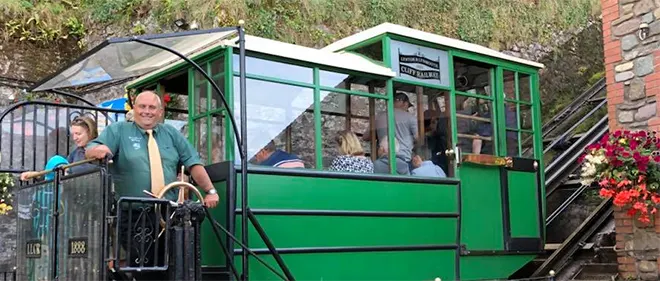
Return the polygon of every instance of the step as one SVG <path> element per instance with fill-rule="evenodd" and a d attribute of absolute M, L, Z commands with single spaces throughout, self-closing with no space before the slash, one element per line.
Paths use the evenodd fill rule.
<path fill-rule="evenodd" d="M 588 263 L 582 265 L 579 272 L 574 276 L 572 280 L 612 280 L 612 276 L 616 276 L 618 272 L 617 263 Z"/>
<path fill-rule="evenodd" d="M 549 251 L 553 251 L 558 249 L 562 244 L 563 243 L 549 243 L 545 244 L 544 250 Z M 580 249 L 585 250 L 593 249 L 594 243 L 585 243 L 583 247 Z"/>

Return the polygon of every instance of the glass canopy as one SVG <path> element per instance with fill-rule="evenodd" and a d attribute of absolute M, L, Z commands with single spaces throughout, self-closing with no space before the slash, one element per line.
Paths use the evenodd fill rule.
<path fill-rule="evenodd" d="M 172 63 L 181 59 L 171 52 L 135 41 L 135 39 L 147 40 L 172 49 L 188 57 L 193 54 L 203 51 L 221 44 L 221 41 L 237 33 L 236 27 L 190 31 L 165 34 L 107 39 L 99 45 L 74 61 L 59 71 L 53 74 L 34 85 L 29 91 L 35 92 L 67 87 L 77 86 L 114 81 L 139 76 Z"/>

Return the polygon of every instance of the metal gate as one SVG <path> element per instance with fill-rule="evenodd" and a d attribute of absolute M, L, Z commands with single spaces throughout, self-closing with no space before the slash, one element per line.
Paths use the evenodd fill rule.
<path fill-rule="evenodd" d="M 61 170 L 56 171 L 54 180 L 40 182 L 23 187 L 16 192 L 16 199 L 18 203 L 17 234 L 17 257 L 16 276 L 18 280 L 35 281 L 59 279 L 60 280 L 105 280 L 106 276 L 104 261 L 107 251 L 108 230 L 105 221 L 110 201 L 109 182 L 105 167 L 101 165 L 96 169 L 88 172 L 64 176 Z"/>

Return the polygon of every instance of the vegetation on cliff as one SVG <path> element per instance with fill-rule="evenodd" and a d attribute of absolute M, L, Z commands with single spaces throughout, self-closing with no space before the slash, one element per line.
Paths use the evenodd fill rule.
<path fill-rule="evenodd" d="M 172 29 L 174 19 L 184 18 L 191 22 L 196 20 L 200 28 L 234 25 L 241 19 L 246 20 L 246 29 L 251 34 L 308 46 L 322 46 L 355 32 L 387 21 L 500 49 L 515 42 L 532 42 L 544 43 L 557 31 L 569 30 L 582 26 L 591 17 L 600 12 L 599 0 L 374 0 L 149 0 L 0 0 L 1 22 L 4 37 L 48 44 L 53 41 L 74 38 L 84 44 L 85 35 L 99 31 L 110 25 L 121 28 L 127 33 L 139 34 L 151 30 L 149 25 L 156 23 L 153 32 Z"/>

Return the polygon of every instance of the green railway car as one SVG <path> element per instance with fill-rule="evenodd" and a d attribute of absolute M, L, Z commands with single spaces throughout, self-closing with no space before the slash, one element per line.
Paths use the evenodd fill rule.
<path fill-rule="evenodd" d="M 43 81 L 34 91 L 122 79 L 132 79 L 126 88 L 130 96 L 144 90 L 156 90 L 166 103 L 166 122 L 177 125 L 199 152 L 221 197 L 220 207 L 210 210 L 213 218 L 241 243 L 221 233 L 218 241 L 211 219 L 202 223 L 201 262 L 206 281 L 231 277 L 232 266 L 247 280 L 279 280 L 282 275 L 301 280 L 464 280 L 506 279 L 544 250 L 545 197 L 542 153 L 538 70 L 544 65 L 504 54 L 485 47 L 397 25 L 385 23 L 332 43 L 320 50 L 248 35 L 244 37 L 245 72 L 241 72 L 238 36 L 232 31 L 191 31 L 172 36 L 157 36 L 148 40 L 164 45 L 191 59 L 207 73 L 201 73 L 190 63 L 173 54 L 132 41 L 104 44 L 74 63 L 68 70 Z M 338 138 L 348 131 L 356 137 L 365 157 L 355 157 Z M 239 127 L 244 135 L 248 164 L 244 178 L 236 134 Z M 245 74 L 245 101 L 241 100 L 241 74 Z M 234 252 L 227 257 L 219 249 L 225 245 Z M 84 74 L 81 65 L 94 71 Z M 109 64 L 123 68 L 107 69 Z M 229 109 L 221 100 L 225 96 Z"/>

